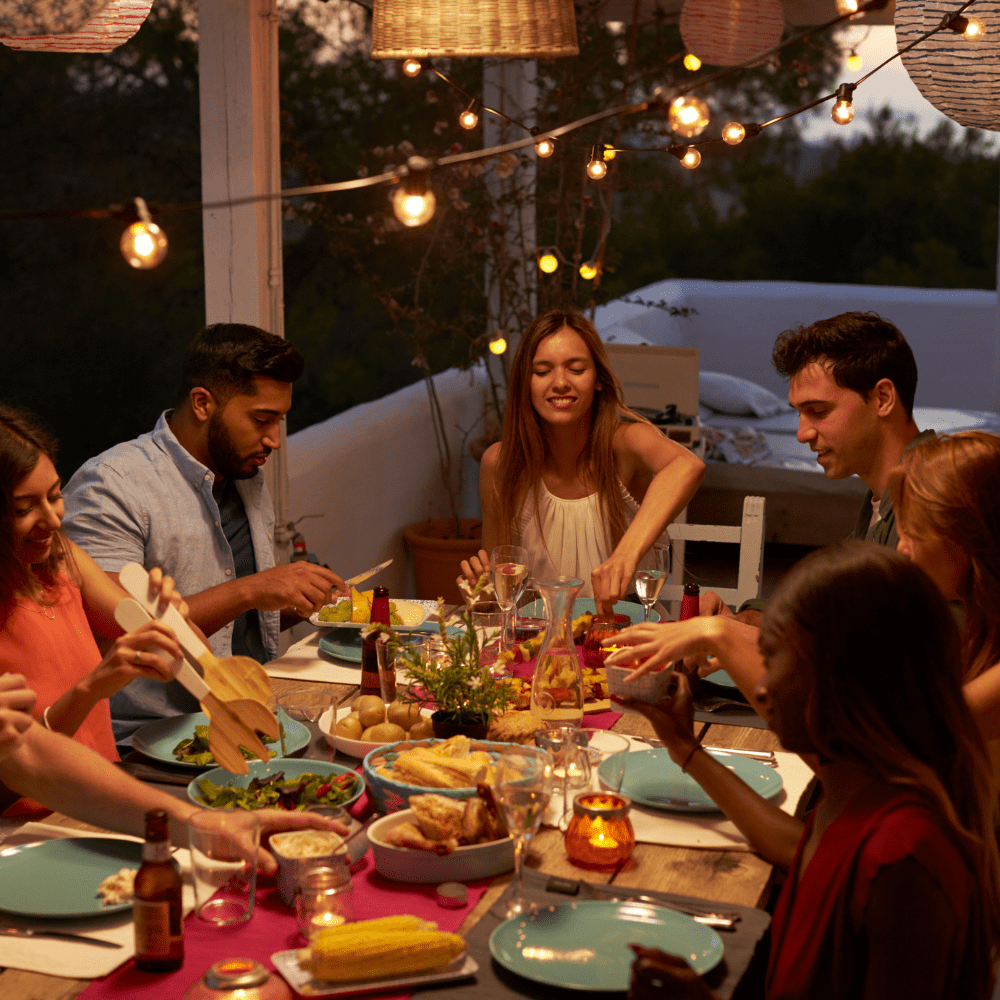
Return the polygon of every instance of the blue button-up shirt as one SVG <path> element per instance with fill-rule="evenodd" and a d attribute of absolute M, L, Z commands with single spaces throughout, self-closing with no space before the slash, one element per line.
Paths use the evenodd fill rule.
<path fill-rule="evenodd" d="M 216 477 L 181 445 L 167 424 L 168 411 L 161 416 L 153 432 L 111 448 L 82 465 L 63 490 L 67 509 L 62 529 L 106 571 L 116 573 L 131 560 L 149 569 L 160 566 L 183 595 L 194 594 L 238 578 L 232 552 L 221 525 L 221 514 L 211 491 Z M 145 721 L 199 710 L 194 700 L 177 682 L 167 685 L 140 677 L 112 698 L 112 717 L 117 741 L 122 744 Z M 273 549 L 274 511 L 262 474 L 236 482 L 249 521 L 258 572 L 275 566 Z M 277 656 L 280 619 L 278 611 L 260 612 L 262 637 L 269 657 Z M 216 656 L 231 655 L 232 623 L 209 637 Z"/>

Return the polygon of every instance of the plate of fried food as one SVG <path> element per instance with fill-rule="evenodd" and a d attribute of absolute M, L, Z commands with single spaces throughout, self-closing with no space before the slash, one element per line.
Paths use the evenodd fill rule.
<path fill-rule="evenodd" d="M 385 878 L 414 883 L 461 882 L 494 876 L 512 870 L 514 866 L 514 844 L 490 788 L 481 785 L 475 795 L 463 801 L 432 792 L 409 796 L 409 808 L 386 816 L 370 825 L 368 833 L 376 868 Z"/>

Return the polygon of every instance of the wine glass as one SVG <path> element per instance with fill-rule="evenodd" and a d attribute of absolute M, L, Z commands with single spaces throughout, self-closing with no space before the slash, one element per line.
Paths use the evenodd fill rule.
<path fill-rule="evenodd" d="M 667 579 L 668 572 L 664 567 L 664 548 L 660 546 L 654 546 L 652 551 L 655 559 L 655 568 L 637 570 L 634 576 L 634 584 L 636 593 L 644 609 L 644 621 L 648 621 L 651 609 Z"/>
<path fill-rule="evenodd" d="M 530 574 L 528 551 L 523 547 L 512 545 L 503 545 L 493 548 L 490 560 L 490 573 L 497 600 L 503 611 L 503 623 L 501 635 L 501 652 L 512 651 L 514 644 L 514 634 L 513 621 L 514 609 Z"/>
<path fill-rule="evenodd" d="M 525 845 L 538 828 L 552 795 L 554 769 L 552 759 L 546 751 L 525 746 L 512 753 L 502 755 L 498 761 L 495 786 L 497 797 L 502 807 L 509 831 L 514 838 L 515 850 L 515 878 L 513 894 L 506 915 L 507 920 L 529 910 L 532 906 L 523 897 L 523 857 Z"/>

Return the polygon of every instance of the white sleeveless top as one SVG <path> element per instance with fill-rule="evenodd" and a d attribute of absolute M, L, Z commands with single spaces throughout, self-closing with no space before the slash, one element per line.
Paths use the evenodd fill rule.
<path fill-rule="evenodd" d="M 532 577 L 537 580 L 563 575 L 581 579 L 585 583 L 578 596 L 593 597 L 591 572 L 608 558 L 613 550 L 609 545 L 604 533 L 598 493 L 577 499 L 565 499 L 553 496 L 542 481 L 539 490 L 540 517 L 536 519 L 533 493 L 529 491 L 513 533 L 515 542 L 528 550 L 531 559 L 530 568 Z M 639 510 L 639 505 L 623 484 L 619 482 L 628 525 Z M 669 537 L 665 531 L 658 543 L 669 544 Z M 639 565 L 644 566 L 648 558 L 644 558 Z"/>

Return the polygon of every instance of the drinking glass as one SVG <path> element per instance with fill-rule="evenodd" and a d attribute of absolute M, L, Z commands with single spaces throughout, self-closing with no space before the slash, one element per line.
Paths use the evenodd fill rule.
<path fill-rule="evenodd" d="M 261 827 L 260 817 L 257 813 L 240 810 L 202 810 L 191 815 L 188 824 L 191 865 L 197 915 L 207 922 L 220 925 L 245 923 L 252 915 L 256 888 L 257 857 Z"/>
<path fill-rule="evenodd" d="M 513 892 L 506 916 L 507 920 L 531 909 L 531 905 L 523 897 L 523 857 L 525 845 L 538 828 L 551 797 L 553 782 L 553 764 L 551 756 L 543 750 L 521 746 L 516 752 L 502 754 L 498 762 L 496 777 L 496 792 L 515 845 L 515 879 Z"/>
<path fill-rule="evenodd" d="M 529 579 L 518 601 L 514 620 L 515 638 L 516 642 L 523 642 L 536 637 L 539 633 L 544 631 L 547 623 L 544 613 L 544 604 L 541 592 L 538 588 L 537 583 L 534 579 Z"/>
<path fill-rule="evenodd" d="M 589 757 L 592 772 L 597 773 L 606 760 L 613 759 L 613 764 L 604 766 L 599 781 L 600 787 L 620 794 L 625 773 L 627 757 L 630 747 L 630 740 L 624 735 L 600 729 L 584 728 L 576 731 L 586 739 L 586 751 Z"/>
<path fill-rule="evenodd" d="M 497 600 L 503 611 L 503 624 L 501 636 L 501 652 L 512 651 L 514 644 L 514 633 L 513 620 L 515 607 L 530 574 L 528 550 L 522 547 L 511 545 L 503 545 L 493 548 L 490 560 L 490 573 Z"/>
<path fill-rule="evenodd" d="M 503 625 L 503 610 L 498 602 L 490 601 L 481 601 L 472 606 L 472 625 L 475 630 L 479 647 L 479 665 L 489 666 L 491 673 L 502 677 L 506 669 L 499 657 L 502 625 Z"/>
<path fill-rule="evenodd" d="M 560 829 L 565 829 L 571 807 L 571 787 L 590 787 L 590 762 L 587 752 L 587 739 L 582 730 L 570 725 L 551 725 L 535 731 L 534 738 L 538 747 L 547 751 L 552 756 L 554 781 L 561 780 L 562 786 L 563 809 L 556 824 Z"/>
<path fill-rule="evenodd" d="M 655 563 L 654 568 L 636 570 L 634 577 L 634 585 L 637 596 L 644 609 L 644 621 L 648 621 L 651 610 L 668 576 L 668 571 L 666 567 L 668 550 L 661 546 L 654 546 L 650 553 L 654 556 Z"/>
<path fill-rule="evenodd" d="M 310 746 L 319 738 L 322 744 L 323 737 L 317 724 L 323 713 L 335 703 L 336 697 L 332 692 L 324 688 L 312 688 L 295 690 L 281 695 L 277 698 L 278 708 L 288 717 L 301 722 L 309 729 L 311 736 Z M 281 727 L 281 754 L 285 755 L 284 727 Z"/>

